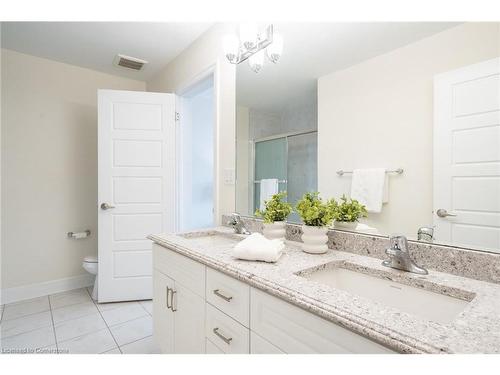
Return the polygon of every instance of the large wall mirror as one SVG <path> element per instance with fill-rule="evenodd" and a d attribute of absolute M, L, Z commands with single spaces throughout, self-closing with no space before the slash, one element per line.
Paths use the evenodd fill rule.
<path fill-rule="evenodd" d="M 256 74 L 245 61 L 237 66 L 237 133 L 236 210 L 251 217 L 273 190 L 287 191 L 289 202 L 293 204 L 306 192 L 319 191 L 323 198 L 350 196 L 366 188 L 365 195 L 373 189 L 369 171 L 384 169 L 384 193 L 380 206 L 375 205 L 353 230 L 382 235 L 401 233 L 411 238 L 500 253 L 500 23 L 420 23 L 297 23 L 275 24 L 274 29 L 283 36 L 283 53 L 277 65 L 267 60 Z M 293 213 L 287 221 L 300 223 L 300 218 Z"/>

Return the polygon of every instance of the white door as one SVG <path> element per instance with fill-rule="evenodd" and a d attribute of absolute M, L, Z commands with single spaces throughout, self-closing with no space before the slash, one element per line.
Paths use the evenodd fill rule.
<path fill-rule="evenodd" d="M 436 229 L 436 239 L 450 242 L 461 245 L 469 245 L 500 253 L 500 75 L 500 59 L 494 59 L 435 76 L 434 89 L 434 222 Z"/>
<path fill-rule="evenodd" d="M 99 90 L 98 95 L 98 267 L 98 301 L 103 302 L 152 299 L 152 251 L 151 242 L 145 238 L 149 234 L 175 231 L 176 218 L 175 211 L 175 99 L 173 94 L 107 90 Z"/>

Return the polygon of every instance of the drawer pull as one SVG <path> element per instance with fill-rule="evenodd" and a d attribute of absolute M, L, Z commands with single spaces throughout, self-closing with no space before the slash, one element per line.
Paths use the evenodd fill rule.
<path fill-rule="evenodd" d="M 223 299 L 227 302 L 230 302 L 231 301 L 233 297 L 229 297 L 224 295 L 221 293 L 220 293 L 219 289 L 215 289 L 214 291 L 213 289 L 213 293 L 217 296 Z"/>
<path fill-rule="evenodd" d="M 176 302 L 176 306 L 174 309 L 174 296 L 176 295 L 177 291 L 173 290 L 172 288 L 171 291 L 171 305 L 170 307 L 172 312 L 176 312 L 177 310 L 177 304 Z"/>
<path fill-rule="evenodd" d="M 233 338 L 228 338 L 223 335 L 224 334 L 219 333 L 219 328 L 217 327 L 213 329 L 213 333 L 218 337 L 224 341 L 225 343 L 229 345 L 231 343 L 232 339 Z"/>
<path fill-rule="evenodd" d="M 169 303 L 170 292 L 173 290 L 167 286 L 166 289 L 166 308 L 169 309 L 171 308 L 171 305 Z"/>

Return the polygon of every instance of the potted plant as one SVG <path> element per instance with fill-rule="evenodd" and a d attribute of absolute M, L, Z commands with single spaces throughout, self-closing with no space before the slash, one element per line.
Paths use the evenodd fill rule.
<path fill-rule="evenodd" d="M 337 216 L 335 222 L 335 228 L 349 230 L 355 230 L 358 224 L 359 218 L 363 217 L 367 217 L 367 211 L 365 206 L 361 204 L 355 199 L 350 199 L 343 195 L 340 199 L 340 203 L 337 209 Z"/>
<path fill-rule="evenodd" d="M 292 210 L 292 206 L 284 200 L 287 194 L 286 192 L 280 192 L 273 195 L 269 201 L 265 201 L 265 211 L 256 210 L 255 215 L 264 219 L 264 224 L 263 235 L 269 239 L 285 239 L 286 233 L 286 219 Z"/>
<path fill-rule="evenodd" d="M 336 217 L 337 213 L 337 202 L 333 199 L 323 201 L 319 196 L 319 192 L 311 192 L 304 195 L 298 202 L 295 209 L 302 219 L 303 223 L 302 228 L 302 249 L 304 252 L 318 254 L 327 252 L 328 248 L 327 244 L 328 240 L 327 231 L 328 233 L 328 227 Z"/>

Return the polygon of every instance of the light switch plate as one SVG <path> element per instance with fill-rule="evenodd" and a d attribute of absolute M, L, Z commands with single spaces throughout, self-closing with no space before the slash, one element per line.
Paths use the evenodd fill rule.
<path fill-rule="evenodd" d="M 223 175 L 224 179 L 224 183 L 227 185 L 234 185 L 235 183 L 235 169 L 224 169 L 224 173 Z"/>

